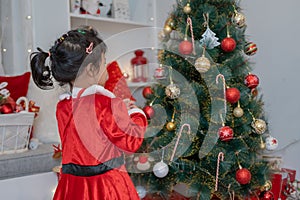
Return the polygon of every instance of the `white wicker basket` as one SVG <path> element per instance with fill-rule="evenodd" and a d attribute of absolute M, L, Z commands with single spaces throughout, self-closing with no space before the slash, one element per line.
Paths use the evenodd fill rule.
<path fill-rule="evenodd" d="M 32 128 L 35 113 L 30 112 L 26 111 L 22 111 L 18 113 L 8 114 L 0 114 L 0 156 L 1 154 L 12 153 L 19 153 L 28 150 L 28 147 L 29 139 Z"/>

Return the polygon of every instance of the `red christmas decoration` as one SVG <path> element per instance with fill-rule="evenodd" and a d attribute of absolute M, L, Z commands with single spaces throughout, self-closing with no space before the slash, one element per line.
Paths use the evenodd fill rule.
<path fill-rule="evenodd" d="M 244 50 L 245 54 L 250 56 L 256 54 L 257 50 L 258 50 L 256 44 L 252 42 L 247 42 L 249 43 L 246 43 Z"/>
<path fill-rule="evenodd" d="M 219 128 L 218 132 L 219 138 L 221 141 L 229 141 L 233 138 L 233 134 L 234 134 L 232 129 L 228 126 L 224 126 L 220 128 Z"/>
<path fill-rule="evenodd" d="M 240 91 L 236 88 L 227 88 L 226 91 L 226 100 L 231 103 L 235 103 L 239 101 L 238 100 L 240 99 Z"/>
<path fill-rule="evenodd" d="M 4 114 L 8 114 L 13 113 L 14 110 L 11 104 L 9 103 L 4 103 L 6 104 L 2 104 L 0 107 L 0 113 Z"/>
<path fill-rule="evenodd" d="M 221 43 L 221 48 L 224 50 L 222 51 L 229 52 L 233 51 L 236 47 L 236 43 L 234 39 L 230 37 L 227 37 L 223 39 Z"/>
<path fill-rule="evenodd" d="M 274 200 L 274 196 L 272 192 L 270 191 L 264 191 L 260 193 L 259 198 L 261 200 Z"/>
<path fill-rule="evenodd" d="M 149 98 L 153 95 L 153 91 L 151 87 L 150 86 L 146 86 L 143 90 L 142 93 L 144 98 L 148 99 Z"/>
<path fill-rule="evenodd" d="M 251 174 L 249 170 L 245 168 L 239 168 L 241 169 L 237 170 L 236 175 L 236 179 L 240 184 L 245 185 L 243 184 L 248 184 L 251 180 Z"/>
<path fill-rule="evenodd" d="M 143 110 L 147 118 L 150 119 L 154 116 L 155 112 L 153 108 L 151 108 L 153 107 L 148 105 L 144 107 Z"/>
<path fill-rule="evenodd" d="M 191 42 L 185 39 L 185 40 L 180 43 L 179 46 L 179 52 L 184 55 L 188 55 L 192 53 L 193 49 L 193 46 Z"/>
<path fill-rule="evenodd" d="M 252 74 L 250 74 L 246 76 L 244 82 L 247 87 L 251 89 L 255 88 L 257 87 L 259 83 L 259 79 L 256 75 Z"/>
<path fill-rule="evenodd" d="M 134 52 L 135 53 L 135 57 L 131 59 L 131 64 L 133 69 L 133 73 L 132 82 L 146 82 L 148 79 L 148 69 L 147 62 L 148 64 L 147 58 L 144 57 L 144 51 L 143 51 L 139 49 Z"/>

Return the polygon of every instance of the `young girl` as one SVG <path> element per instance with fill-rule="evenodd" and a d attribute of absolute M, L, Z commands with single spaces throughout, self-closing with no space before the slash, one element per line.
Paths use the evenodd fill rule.
<path fill-rule="evenodd" d="M 105 66 L 105 58 L 106 46 L 101 39 L 97 37 L 97 32 L 90 28 L 88 29 L 82 29 L 72 30 L 58 39 L 48 52 L 44 52 L 40 49 L 32 55 L 31 62 L 31 67 L 33 79 L 36 85 L 42 89 L 49 89 L 53 88 L 53 79 L 60 83 L 60 85 L 69 84 L 71 89 L 71 93 L 61 96 L 60 100 L 57 106 L 56 114 L 62 146 L 62 168 L 59 182 L 54 196 L 54 200 L 135 200 L 139 199 L 138 195 L 132 182 L 125 168 L 123 154 L 134 152 L 140 147 L 147 123 L 144 113 L 134 105 L 126 105 L 122 99 L 116 98 L 114 94 L 103 87 L 107 78 L 107 72 Z"/>

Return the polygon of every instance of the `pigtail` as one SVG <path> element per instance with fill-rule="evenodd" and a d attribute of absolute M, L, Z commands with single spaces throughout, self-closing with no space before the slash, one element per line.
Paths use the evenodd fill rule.
<path fill-rule="evenodd" d="M 30 63 L 32 73 L 32 77 L 35 84 L 40 88 L 46 90 L 52 89 L 53 87 L 53 82 L 51 78 L 51 71 L 49 66 L 45 65 L 46 58 L 47 59 L 50 55 L 50 53 L 45 52 L 38 48 L 38 52 L 35 52 L 31 54 L 30 59 L 31 60 Z"/>

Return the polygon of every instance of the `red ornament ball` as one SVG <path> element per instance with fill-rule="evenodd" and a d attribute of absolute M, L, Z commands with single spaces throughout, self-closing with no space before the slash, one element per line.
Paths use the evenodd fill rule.
<path fill-rule="evenodd" d="M 258 50 L 256 44 L 252 42 L 247 42 L 249 43 L 246 43 L 244 50 L 245 54 L 250 56 L 255 54 L 257 51 Z"/>
<path fill-rule="evenodd" d="M 243 168 L 239 169 L 236 173 L 236 179 L 239 183 L 243 185 L 246 184 L 250 183 L 251 179 L 251 174 L 249 170 L 245 168 Z"/>
<path fill-rule="evenodd" d="M 259 198 L 261 200 L 274 200 L 274 196 L 272 192 L 270 191 L 264 191 L 260 193 Z"/>
<path fill-rule="evenodd" d="M 220 128 L 219 127 L 218 134 L 221 141 L 231 141 L 229 140 L 233 139 L 233 133 L 234 135 L 232 128 L 231 128 L 228 126 L 224 126 Z"/>
<path fill-rule="evenodd" d="M 151 87 L 150 86 L 146 86 L 146 88 L 145 86 L 142 92 L 143 97 L 147 99 L 150 98 L 151 98 L 152 94 L 153 96 L 153 91 Z"/>
<path fill-rule="evenodd" d="M 256 88 L 259 84 L 259 79 L 256 75 L 252 74 L 250 74 L 246 76 L 244 82 L 247 87 L 251 89 L 252 89 Z"/>
<path fill-rule="evenodd" d="M 226 100 L 231 103 L 233 104 L 234 103 L 238 102 L 238 101 L 240 98 L 240 91 L 236 88 L 227 88 L 226 91 Z"/>
<path fill-rule="evenodd" d="M 229 37 L 227 37 L 223 39 L 221 43 L 221 48 L 224 50 L 222 51 L 228 52 L 232 52 L 236 47 L 236 42 L 233 38 Z"/>
<path fill-rule="evenodd" d="M 152 106 L 147 105 L 147 106 L 144 107 L 143 110 L 147 118 L 150 119 L 154 116 L 155 112 Z"/>
<path fill-rule="evenodd" d="M 185 41 L 180 42 L 179 47 L 179 52 L 184 55 L 188 55 L 192 53 L 193 49 L 193 46 L 191 42 L 187 40 L 183 40 Z"/>
<path fill-rule="evenodd" d="M 4 114 L 8 114 L 13 113 L 14 110 L 13 109 L 12 105 L 9 103 L 4 103 L 6 104 L 2 104 L 0 107 L 0 113 Z"/>

